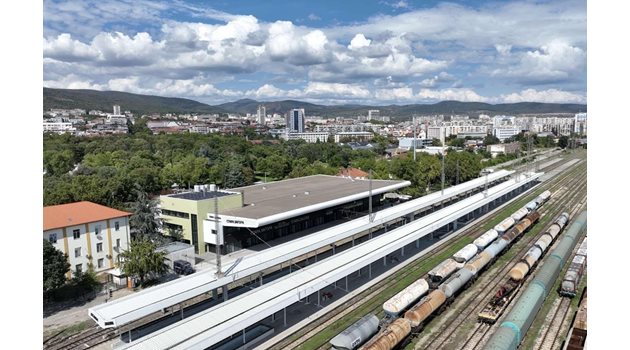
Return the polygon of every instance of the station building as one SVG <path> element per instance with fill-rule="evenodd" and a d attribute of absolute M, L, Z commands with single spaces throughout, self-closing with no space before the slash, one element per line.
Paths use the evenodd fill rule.
<path fill-rule="evenodd" d="M 197 186 L 196 191 L 160 196 L 161 215 L 166 229 L 181 229 L 183 241 L 194 245 L 196 253 L 215 252 L 217 239 L 223 237 L 221 252 L 225 254 L 254 246 L 272 240 L 318 227 L 337 220 L 355 218 L 360 214 L 365 215 L 369 210 L 370 180 L 324 175 L 315 175 L 305 177 L 224 190 L 218 190 L 208 185 Z M 387 180 L 371 180 L 373 211 L 378 210 L 383 204 L 383 194 L 411 185 L 409 181 Z M 219 220 L 218 226 L 214 219 L 215 195 L 218 206 Z M 217 225 L 221 234 L 215 234 Z"/>
<path fill-rule="evenodd" d="M 127 249 L 130 237 L 129 230 L 129 219 L 130 213 L 86 201 L 43 207 L 43 239 L 52 243 L 55 248 L 67 254 L 70 268 L 66 278 L 70 278 L 88 270 L 91 265 L 97 273 L 113 269 L 117 262 L 118 254 Z"/>

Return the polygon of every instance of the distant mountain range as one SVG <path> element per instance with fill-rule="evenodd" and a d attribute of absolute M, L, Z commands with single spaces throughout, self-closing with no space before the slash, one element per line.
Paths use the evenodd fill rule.
<path fill-rule="evenodd" d="M 244 99 L 214 106 L 187 99 L 135 94 L 115 91 L 108 91 L 43 88 L 44 111 L 53 108 L 63 108 L 67 109 L 78 108 L 89 110 L 94 109 L 105 111 L 111 111 L 114 104 L 120 105 L 122 110 L 129 110 L 136 114 L 167 113 L 241 113 L 256 113 L 258 105 L 264 104 L 268 114 L 277 113 L 283 114 L 294 108 L 304 108 L 308 115 L 335 116 L 346 116 L 367 115 L 367 111 L 371 109 L 380 109 L 380 114 L 393 117 L 408 117 L 412 115 L 451 114 L 467 114 L 476 115 L 482 113 L 491 115 L 504 114 L 553 113 L 571 113 L 586 112 L 587 106 L 583 104 L 560 104 L 529 102 L 506 104 L 492 104 L 475 102 L 444 101 L 433 104 L 390 105 L 382 106 L 348 105 L 321 105 L 298 101 L 288 100 L 267 102 Z"/>

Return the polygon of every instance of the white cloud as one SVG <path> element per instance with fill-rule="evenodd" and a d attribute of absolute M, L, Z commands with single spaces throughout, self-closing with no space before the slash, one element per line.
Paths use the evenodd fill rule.
<path fill-rule="evenodd" d="M 63 33 L 56 38 L 50 40 L 48 39 L 44 39 L 44 44 L 43 53 L 45 57 L 71 62 L 89 60 L 95 59 L 98 55 L 98 52 L 91 47 L 77 40 L 72 39 L 71 35 L 67 33 Z"/>
<path fill-rule="evenodd" d="M 321 18 L 315 14 L 313 13 L 312 13 L 308 15 L 308 19 L 314 21 L 321 20 Z"/>
<path fill-rule="evenodd" d="M 558 103 L 586 103 L 586 97 L 582 95 L 564 91 L 555 89 L 551 89 L 540 91 L 533 89 L 527 89 L 518 93 L 504 94 L 500 95 L 500 100 L 506 103 L 531 102 Z"/>
<path fill-rule="evenodd" d="M 490 100 L 485 97 L 479 95 L 474 91 L 470 89 L 464 88 L 451 88 L 449 89 L 435 90 L 425 89 L 421 89 L 417 95 L 420 99 L 427 100 L 439 101 L 448 100 L 453 100 L 465 102 L 486 102 Z"/>
<path fill-rule="evenodd" d="M 147 65 L 153 62 L 160 55 L 163 44 L 154 42 L 149 34 L 145 32 L 137 33 L 135 36 L 131 37 L 119 32 L 112 33 L 99 33 L 92 41 L 92 47 L 99 51 L 99 60 L 112 65 Z"/>
<path fill-rule="evenodd" d="M 518 63 L 504 68 L 498 68 L 492 71 L 492 76 L 504 78 L 516 78 L 526 83 L 536 82 L 557 81 L 569 80 L 583 72 L 586 65 L 586 52 L 578 47 L 572 46 L 562 41 L 553 41 L 545 46 L 544 44 L 539 50 L 528 51 L 520 55 Z"/>
<path fill-rule="evenodd" d="M 106 89 L 106 86 L 101 84 L 96 84 L 86 80 L 73 74 L 70 74 L 60 79 L 54 80 L 44 80 L 43 85 L 46 87 L 53 88 L 76 89 L 85 89 L 102 90 Z"/>
<path fill-rule="evenodd" d="M 412 89 L 408 87 L 403 88 L 381 89 L 376 90 L 375 97 L 377 100 L 392 101 L 397 101 L 410 100 L 414 98 Z"/>
<path fill-rule="evenodd" d="M 320 82 L 309 82 L 304 90 L 304 96 L 322 96 L 350 98 L 370 98 L 371 94 L 369 90 L 362 86 L 354 84 L 328 83 Z"/>
<path fill-rule="evenodd" d="M 363 34 L 360 33 L 355 35 L 348 46 L 349 49 L 354 50 L 369 46 L 371 42 L 371 40 L 367 39 L 366 38 Z"/>

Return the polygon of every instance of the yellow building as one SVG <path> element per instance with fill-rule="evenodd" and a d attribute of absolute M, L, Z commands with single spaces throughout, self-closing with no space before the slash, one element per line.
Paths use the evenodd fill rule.
<path fill-rule="evenodd" d="M 86 271 L 91 265 L 96 273 L 114 268 L 117 261 L 118 254 L 124 250 L 128 249 L 129 235 L 129 217 L 131 213 L 118 210 L 86 201 L 43 207 L 43 239 L 47 240 L 52 243 L 55 248 L 67 254 L 71 269 L 67 276 L 68 278 Z"/>

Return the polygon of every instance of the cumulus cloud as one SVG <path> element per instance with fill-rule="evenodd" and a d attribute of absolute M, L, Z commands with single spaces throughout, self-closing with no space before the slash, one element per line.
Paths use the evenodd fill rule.
<path fill-rule="evenodd" d="M 533 89 L 527 89 L 518 93 L 504 94 L 500 95 L 500 100 L 506 103 L 531 102 L 558 103 L 586 103 L 586 97 L 582 95 L 555 89 L 551 89 L 540 91 Z"/>
<path fill-rule="evenodd" d="M 519 81 L 527 83 L 538 82 L 552 82 L 565 81 L 574 78 L 574 75 L 584 71 L 586 64 L 586 52 L 578 47 L 572 46 L 562 41 L 552 41 L 551 43 L 544 45 L 539 49 L 526 52 L 520 55 L 518 64 L 503 68 L 499 68 L 492 71 L 492 75 L 498 77 L 517 78 Z"/>
<path fill-rule="evenodd" d="M 285 20 L 266 22 L 250 15 L 230 14 L 200 5 L 182 2 L 115 0 L 44 0 L 44 74 L 46 86 L 115 89 L 145 93 L 197 96 L 209 102 L 233 97 L 315 99 L 321 101 L 348 101 L 368 103 L 381 101 L 406 102 L 451 99 L 478 101 L 537 98 L 545 91 L 548 98 L 576 100 L 568 91 L 585 90 L 586 74 L 586 12 L 584 2 L 569 0 L 539 3 L 519 2 L 472 6 L 447 3 L 394 15 L 379 15 L 348 24 L 315 28 Z M 399 8 L 409 7 L 406 1 L 389 2 Z M 555 89 L 542 90 L 526 89 L 542 84 Z M 312 12 L 308 17 L 312 22 L 320 18 Z M 516 85 L 523 91 L 507 94 Z M 252 90 L 252 80 L 262 85 Z M 183 23 L 179 18 L 195 19 Z"/>
<path fill-rule="evenodd" d="M 371 42 L 371 40 L 367 39 L 366 38 L 363 34 L 359 33 L 359 34 L 355 35 L 348 46 L 349 49 L 354 50 L 369 46 Z"/>
<path fill-rule="evenodd" d="M 53 39 L 44 39 L 44 44 L 43 53 L 45 57 L 71 62 L 90 60 L 94 59 L 98 57 L 98 52 L 91 47 L 77 40 L 74 40 L 70 34 L 64 33 Z"/>
<path fill-rule="evenodd" d="M 466 88 L 451 88 L 449 89 L 435 90 L 425 89 L 421 89 L 417 95 L 420 99 L 427 100 L 435 101 L 450 100 L 455 100 L 465 102 L 486 102 L 490 100 L 486 97 L 481 96 L 474 91 L 470 89 Z"/>

